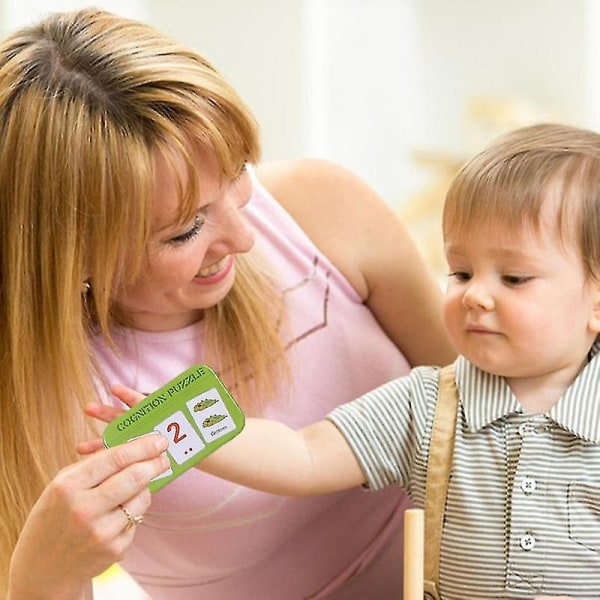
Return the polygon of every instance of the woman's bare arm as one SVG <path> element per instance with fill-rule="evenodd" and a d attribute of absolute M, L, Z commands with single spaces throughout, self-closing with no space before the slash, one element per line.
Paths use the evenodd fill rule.
<path fill-rule="evenodd" d="M 350 282 L 388 335 L 407 358 L 412 366 L 424 364 L 442 365 L 450 362 L 456 357 L 442 323 L 442 290 L 417 248 L 410 234 L 394 212 L 368 185 L 346 168 L 323 160 L 303 159 L 304 160 L 267 163 L 258 169 L 258 175 L 265 186 L 294 218 L 307 234 Z"/>

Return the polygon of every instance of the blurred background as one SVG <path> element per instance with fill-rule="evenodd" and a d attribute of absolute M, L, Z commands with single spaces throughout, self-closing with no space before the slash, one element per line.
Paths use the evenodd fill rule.
<path fill-rule="evenodd" d="M 122 0 L 87 2 L 71 0 L 0 0 L 0 32 L 2 36 L 50 11 L 61 11 L 92 5 L 146 21 L 193 47 L 214 63 L 243 96 L 261 124 L 264 160 L 308 156 L 324 157 L 348 166 L 370 183 L 408 225 L 431 266 L 442 276 L 444 269 L 438 218 L 447 184 L 460 165 L 495 136 L 517 126 L 550 119 L 600 130 L 600 0 Z M 99 597 L 136 599 L 135 590 L 113 570 L 98 581 Z M 112 584 L 118 580 L 122 595 Z"/>

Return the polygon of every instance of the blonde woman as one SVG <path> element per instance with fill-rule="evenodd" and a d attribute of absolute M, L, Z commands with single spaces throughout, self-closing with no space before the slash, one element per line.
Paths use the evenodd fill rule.
<path fill-rule="evenodd" d="M 279 498 L 223 482 L 194 470 L 151 497 L 146 484 L 165 468 L 161 442 L 144 439 L 78 460 L 76 442 L 99 433 L 82 408 L 97 396 L 115 404 L 110 388 L 121 383 L 147 393 L 194 363 L 207 362 L 220 373 L 246 412 L 298 426 L 324 416 L 336 406 L 420 364 L 448 362 L 454 356 L 441 324 L 441 294 L 402 226 L 369 187 L 342 168 L 316 160 L 257 166 L 260 153 L 256 124 L 238 95 L 203 58 L 141 23 L 92 9 L 55 15 L 10 37 L 0 47 L 0 392 L 3 403 L 0 437 L 2 477 L 0 539 L 2 597 L 72 600 L 91 596 L 91 578 L 119 560 L 155 599 L 386 598 L 399 595 L 400 529 L 406 497 L 396 489 L 377 497 L 356 490 L 314 499 Z"/>

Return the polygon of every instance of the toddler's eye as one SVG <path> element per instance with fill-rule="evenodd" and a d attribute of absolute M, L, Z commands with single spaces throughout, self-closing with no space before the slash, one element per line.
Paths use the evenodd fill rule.
<path fill-rule="evenodd" d="M 454 278 L 461 282 L 465 282 L 470 280 L 471 276 L 471 274 L 464 272 L 459 271 L 455 271 L 448 274 L 450 278 Z"/>
<path fill-rule="evenodd" d="M 502 278 L 505 283 L 512 286 L 516 286 L 521 285 L 531 280 L 533 278 L 530 276 L 506 275 L 502 277 Z"/>

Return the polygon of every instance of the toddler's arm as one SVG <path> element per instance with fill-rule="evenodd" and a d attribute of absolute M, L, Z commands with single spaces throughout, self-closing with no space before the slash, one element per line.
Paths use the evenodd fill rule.
<path fill-rule="evenodd" d="M 282 495 L 317 495 L 358 486 L 364 483 L 366 479 L 348 443 L 332 422 L 324 420 L 297 431 L 278 422 L 248 418 L 242 432 L 229 442 L 199 463 L 197 467 L 206 472 L 242 485 L 270 493 Z M 86 413 L 90 416 L 108 423 L 123 413 L 123 409 L 97 403 L 91 403 L 86 406 Z M 138 403 L 144 395 L 122 385 L 113 386 L 112 393 L 130 407 Z M 82 454 L 90 454 L 102 447 L 102 440 L 93 440 L 79 444 L 78 451 Z"/>
<path fill-rule="evenodd" d="M 358 486 L 365 482 L 365 477 L 350 447 L 341 433 L 330 421 L 324 420 L 297 431 L 277 422 L 258 419 L 247 419 L 245 428 L 239 435 L 198 465 L 203 471 L 245 486 L 280 495 L 314 495 L 331 492 Z"/>

